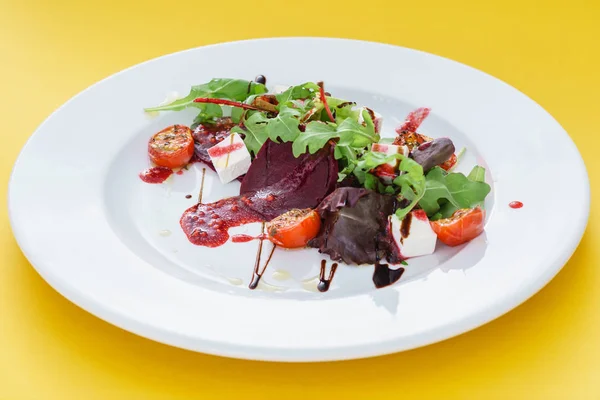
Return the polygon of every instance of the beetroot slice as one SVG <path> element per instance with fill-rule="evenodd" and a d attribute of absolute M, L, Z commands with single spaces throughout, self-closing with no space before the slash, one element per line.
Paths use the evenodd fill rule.
<path fill-rule="evenodd" d="M 305 163 L 318 161 L 312 172 L 305 171 L 302 180 L 310 177 L 310 181 L 303 182 L 297 191 L 297 195 L 306 198 L 319 198 L 319 201 L 301 201 L 309 204 L 305 208 L 309 207 L 313 208 L 328 194 L 334 190 L 338 174 L 338 164 L 333 155 L 333 147 L 328 145 L 313 155 L 306 153 L 295 159 L 292 151 L 292 143 L 276 143 L 268 139 L 261 148 L 246 174 L 240 188 L 240 194 L 249 194 L 263 189 L 283 180 L 289 181 L 296 178 L 293 170 Z"/>
<path fill-rule="evenodd" d="M 298 158 L 293 157 L 291 143 L 280 144 L 268 141 L 262 147 L 242 183 L 242 190 L 239 196 L 232 197 L 208 204 L 198 204 L 185 211 L 180 221 L 181 227 L 190 241 L 197 245 L 215 247 L 224 244 L 229 238 L 228 229 L 251 222 L 268 221 L 292 209 L 314 208 L 330 193 L 335 189 L 338 173 L 338 165 L 333 154 L 333 147 L 329 145 L 312 155 L 306 154 Z"/>
<path fill-rule="evenodd" d="M 241 184 L 240 195 L 251 196 L 255 194 L 271 193 L 276 199 L 264 205 L 268 208 L 264 210 L 257 210 L 270 219 L 294 208 L 314 208 L 330 193 L 335 189 L 338 175 L 338 164 L 333 155 L 333 147 L 329 145 L 312 155 L 307 153 L 295 158 L 292 152 L 292 143 L 276 143 L 268 139 L 261 148 Z"/>

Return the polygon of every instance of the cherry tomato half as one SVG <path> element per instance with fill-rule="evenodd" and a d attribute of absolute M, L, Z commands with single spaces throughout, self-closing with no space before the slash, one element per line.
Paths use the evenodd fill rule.
<path fill-rule="evenodd" d="M 277 217 L 266 224 L 266 229 L 269 240 L 275 244 L 285 248 L 294 248 L 305 247 L 310 239 L 314 238 L 319 232 L 321 225 L 321 220 L 317 212 L 311 209 L 293 209 Z"/>
<path fill-rule="evenodd" d="M 456 154 L 453 154 L 448 160 L 441 164 L 440 163 L 440 167 L 447 171 L 448 171 L 456 164 L 458 160 Z"/>
<path fill-rule="evenodd" d="M 177 168 L 185 166 L 191 159 L 194 153 L 194 143 L 191 131 L 189 127 L 181 125 L 173 125 L 162 130 L 150 138 L 148 145 L 148 152 L 151 160 L 155 165 L 171 168 Z"/>
<path fill-rule="evenodd" d="M 485 212 L 479 207 L 472 209 L 462 209 L 455 211 L 453 215 L 449 218 L 439 220 L 431 222 L 431 226 L 433 230 L 437 235 L 439 240 L 445 244 L 451 246 L 456 246 L 467 242 L 473 239 L 483 232 L 484 226 Z"/>

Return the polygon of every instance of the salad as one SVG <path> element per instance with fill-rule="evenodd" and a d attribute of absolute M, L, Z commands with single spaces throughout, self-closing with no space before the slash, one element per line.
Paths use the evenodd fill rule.
<path fill-rule="evenodd" d="M 190 163 L 201 162 L 216 172 L 224 185 L 237 179 L 241 183 L 239 195 L 210 203 L 199 202 L 183 212 L 180 225 L 192 244 L 214 248 L 229 241 L 238 242 L 253 240 L 269 240 L 277 247 L 288 249 L 309 247 L 329 256 L 332 261 L 355 265 L 375 265 L 374 282 L 377 287 L 388 285 L 400 278 L 407 259 L 433 254 L 438 240 L 448 246 L 457 246 L 472 240 L 483 232 L 485 219 L 484 200 L 490 191 L 483 166 L 474 166 L 468 175 L 452 171 L 460 158 L 451 139 L 444 137 L 432 138 L 417 131 L 430 112 L 430 108 L 420 108 L 410 113 L 391 139 L 380 138 L 383 120 L 380 114 L 349 99 L 340 99 L 327 92 L 322 82 L 308 82 L 288 87 L 277 87 L 269 93 L 264 76 L 259 76 L 253 81 L 237 79 L 214 79 L 207 83 L 192 87 L 188 96 L 157 107 L 147 108 L 146 112 L 178 111 L 188 108 L 197 108 L 198 114 L 190 126 L 176 125 L 166 128 L 150 137 L 147 153 L 155 166 L 139 175 L 146 182 L 159 183 L 171 175 L 174 169 L 187 168 Z M 263 234 L 256 237 L 229 234 L 229 228 L 253 222 L 263 223 Z M 321 273 L 326 288 L 335 271 L 334 263 L 329 279 L 325 281 L 323 266 Z"/>

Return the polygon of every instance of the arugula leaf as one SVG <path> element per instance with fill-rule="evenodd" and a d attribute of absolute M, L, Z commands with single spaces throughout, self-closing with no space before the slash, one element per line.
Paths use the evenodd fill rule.
<path fill-rule="evenodd" d="M 325 146 L 326 143 L 331 139 L 337 137 L 337 133 L 335 125 L 317 121 L 312 121 L 306 125 L 305 132 L 297 137 L 292 146 L 294 157 L 298 157 L 302 154 L 306 152 L 307 146 L 309 151 L 312 155 Z"/>
<path fill-rule="evenodd" d="M 467 177 L 470 180 L 476 182 L 485 182 L 485 168 L 482 167 L 477 165 L 472 170 Z"/>
<path fill-rule="evenodd" d="M 348 145 L 341 145 L 338 143 L 334 150 L 334 155 L 335 159 L 339 160 L 344 158 L 349 167 L 351 163 L 352 164 L 356 164 L 357 158 L 357 151 Z M 352 172 L 353 167 L 352 165 L 352 169 L 347 172 Z"/>
<path fill-rule="evenodd" d="M 413 160 L 407 157 L 403 157 L 400 162 L 399 169 L 403 173 L 394 179 L 393 183 L 401 188 L 401 195 L 411 203 L 408 206 L 396 211 L 396 215 L 399 219 L 403 219 L 419 202 L 425 193 L 426 187 L 426 180 L 424 175 L 422 166 Z"/>
<path fill-rule="evenodd" d="M 400 188 L 400 193 L 403 198 L 410 201 L 409 205 L 396 211 L 396 215 L 401 219 L 405 217 L 417 204 L 425 192 L 425 180 L 422 167 L 413 160 L 400 154 L 396 154 L 388 155 L 384 153 L 376 152 L 368 152 L 356 163 L 356 167 L 352 171 L 357 178 L 359 182 L 369 189 L 373 190 L 377 190 L 382 193 L 394 194 L 396 190 L 392 187 L 383 185 L 376 177 L 369 173 L 372 169 L 396 159 L 400 159 L 399 170 L 404 173 L 394 179 L 393 184 Z"/>
<path fill-rule="evenodd" d="M 185 97 L 166 105 L 148 108 L 143 109 L 147 112 L 160 111 L 179 111 L 189 107 L 194 107 L 202 109 L 202 103 L 195 103 L 194 99 L 201 97 L 220 98 L 238 101 L 244 101 L 248 96 L 258 94 L 266 93 L 267 89 L 265 85 L 245 80 L 235 79 L 217 78 L 219 79 L 213 79 L 209 82 L 200 85 L 192 86 L 189 94 Z"/>
<path fill-rule="evenodd" d="M 287 90 L 282 93 L 276 95 L 276 98 L 280 106 L 284 105 L 289 106 L 292 101 L 302 99 L 307 99 L 313 97 L 315 93 L 318 93 L 319 89 L 318 85 L 312 82 L 306 82 L 306 83 L 288 88 Z"/>
<path fill-rule="evenodd" d="M 232 128 L 231 132 L 241 133 L 245 135 L 244 142 L 249 151 L 256 155 L 268 137 L 267 126 L 269 120 L 262 112 L 256 112 L 247 119 L 244 124 L 244 128 L 237 126 Z"/>
<path fill-rule="evenodd" d="M 336 123 L 340 124 L 343 121 L 348 118 L 352 118 L 353 120 L 358 121 L 358 110 L 354 110 L 353 107 L 356 106 L 356 103 L 343 99 L 331 97 L 326 97 L 327 103 L 331 110 L 335 115 L 336 119 Z"/>
<path fill-rule="evenodd" d="M 242 108 L 236 107 L 232 107 L 231 111 L 231 115 L 232 121 L 233 122 L 237 125 L 240 121 L 244 113 L 244 111 Z"/>
<path fill-rule="evenodd" d="M 418 204 L 429 216 L 448 218 L 458 209 L 465 208 L 472 208 L 482 203 L 491 189 L 489 185 L 484 182 L 485 176 L 485 168 L 476 165 L 471 172 L 468 177 L 461 173 L 447 173 L 439 167 L 435 167 L 427 174 L 426 179 L 425 192 Z"/>
<path fill-rule="evenodd" d="M 366 127 L 353 120 L 348 117 L 338 125 L 321 121 L 315 121 L 309 122 L 306 126 L 305 132 L 298 135 L 294 142 L 293 150 L 296 157 L 305 152 L 307 146 L 310 153 L 312 154 L 321 148 L 331 139 L 340 139 L 336 145 L 335 154 L 336 159 L 346 158 L 349 163 L 356 160 L 358 153 L 364 151 L 364 148 L 379 140 L 379 135 L 375 133 L 374 125 L 367 122 Z"/>
<path fill-rule="evenodd" d="M 366 188 L 374 191 L 378 191 L 379 186 L 377 185 L 380 183 L 378 178 L 370 173 L 366 173 L 365 175 L 364 186 Z"/>
<path fill-rule="evenodd" d="M 372 120 L 370 125 L 367 121 L 366 126 L 362 126 L 356 121 L 350 118 L 346 118 L 338 127 L 337 132 L 340 139 L 340 144 L 345 145 L 350 144 L 354 147 L 359 148 L 365 147 L 379 140 L 379 135 L 375 133 L 374 126 Z M 369 116 L 368 120 L 371 121 Z"/>
<path fill-rule="evenodd" d="M 284 106 L 274 118 L 270 119 L 267 128 L 267 132 L 268 136 L 271 140 L 277 142 L 279 138 L 283 142 L 294 141 L 301 133 L 299 126 L 299 122 L 298 117 L 301 113 L 296 109 Z"/>
<path fill-rule="evenodd" d="M 353 171 L 352 171 L 357 178 L 360 184 L 364 183 L 367 173 L 378 166 L 387 163 L 396 159 L 404 159 L 404 155 L 398 154 L 387 155 L 386 153 L 376 152 L 370 152 L 365 153 L 357 163 Z"/>
<path fill-rule="evenodd" d="M 485 168 L 477 165 L 473 167 L 473 168 L 467 177 L 470 180 L 476 182 L 481 182 L 485 183 Z M 484 200 L 487 195 L 487 193 L 481 200 L 472 204 L 472 207 L 476 207 L 478 206 L 482 208 L 484 207 Z M 449 212 L 449 210 L 445 210 L 443 211 Z"/>
<path fill-rule="evenodd" d="M 199 124 L 209 123 L 215 120 L 215 118 L 219 118 L 223 116 L 223 112 L 221 106 L 216 104 L 204 103 L 203 107 L 199 107 L 201 111 L 195 118 L 191 126 L 191 129 L 195 129 Z"/>

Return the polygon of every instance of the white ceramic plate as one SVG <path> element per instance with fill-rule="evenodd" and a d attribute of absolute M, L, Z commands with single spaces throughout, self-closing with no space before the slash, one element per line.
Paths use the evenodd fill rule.
<path fill-rule="evenodd" d="M 29 140 L 17 161 L 10 181 L 9 208 L 13 231 L 26 257 L 52 286 L 71 301 L 108 322 L 151 339 L 187 349 L 232 357 L 285 361 L 310 361 L 348 359 L 396 352 L 442 340 L 474 328 L 504 314 L 537 292 L 555 275 L 573 253 L 585 229 L 589 208 L 589 186 L 586 170 L 577 149 L 559 124 L 536 103 L 505 83 L 469 67 L 429 54 L 388 45 L 336 39 L 291 38 L 244 41 L 193 49 L 146 62 L 109 77 L 77 95 L 48 118 Z M 328 293 L 315 291 L 320 257 L 316 250 L 276 251 L 259 290 L 248 290 L 257 243 L 228 244 L 213 250 L 189 244 L 178 224 L 181 213 L 192 204 L 200 185 L 201 164 L 161 185 L 144 184 L 137 174 L 148 166 L 145 148 L 150 135 L 172 123 L 191 124 L 194 112 L 166 113 L 151 119 L 141 109 L 160 103 L 170 91 L 186 95 L 190 86 L 218 77 L 252 78 L 260 73 L 266 75 L 270 85 L 322 80 L 333 94 L 370 106 L 384 115 L 384 131 L 388 136 L 411 109 L 428 105 L 433 111 L 420 130 L 434 137 L 448 136 L 467 151 L 459 167 L 466 172 L 476 163 L 486 166 L 492 191 L 487 200 L 488 218 L 485 234 L 463 247 L 451 249 L 440 245 L 434 255 L 410 261 L 405 276 L 393 286 L 376 290 L 371 280 L 373 267 L 340 267 Z M 238 193 L 239 184 L 221 185 L 214 173 L 207 172 L 203 200 L 210 201 Z M 524 202 L 524 208 L 515 210 L 507 205 L 515 199 Z M 303 63 L 301 54 L 310 54 L 310 60 Z"/>

